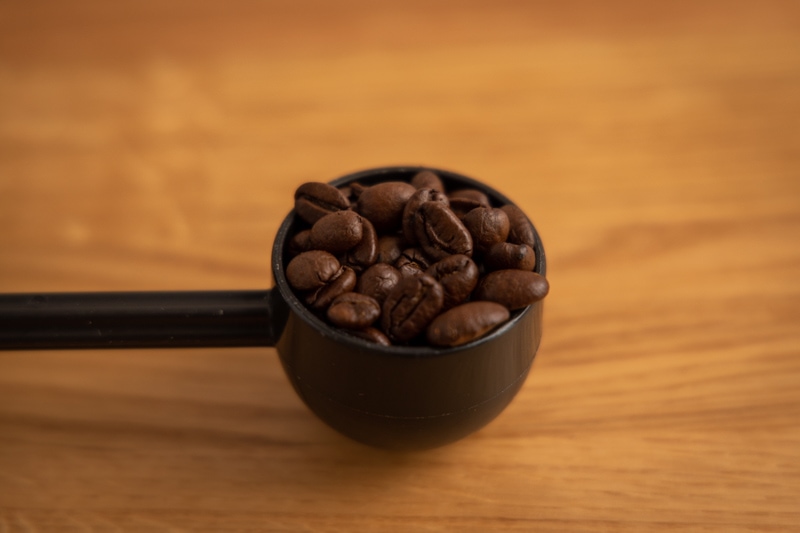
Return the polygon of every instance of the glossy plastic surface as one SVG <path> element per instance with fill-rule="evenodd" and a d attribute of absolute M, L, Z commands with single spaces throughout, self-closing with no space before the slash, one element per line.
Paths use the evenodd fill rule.
<path fill-rule="evenodd" d="M 141 292 L 37 293 L 0 294 L 0 350 L 57 349 L 201 347 L 220 346 L 273 346 L 275 341 L 271 311 L 271 292 L 266 290 L 240 290 L 236 291 L 165 291 Z"/>
<path fill-rule="evenodd" d="M 272 293 L 286 303 L 286 320 L 276 345 L 288 378 L 308 407 L 324 421 L 347 436 L 370 445 L 398 449 L 419 449 L 440 446 L 459 439 L 479 429 L 496 417 L 511 401 L 526 379 L 541 339 L 542 301 L 513 314 L 510 321 L 484 338 L 456 348 L 440 349 L 424 346 L 379 346 L 330 327 L 302 305 L 286 282 L 283 272 L 286 262 L 284 246 L 300 224 L 291 212 L 278 231 L 272 257 L 275 286 Z M 421 167 L 391 167 L 355 173 L 331 182 L 338 186 L 356 181 L 367 185 L 390 180 L 409 180 Z M 484 184 L 451 172 L 431 168 L 441 176 L 448 190 L 473 187 L 483 190 L 497 206 L 512 202 Z M 546 269 L 545 254 L 537 235 L 537 272 L 544 275 Z M 283 306 L 277 301 L 274 308 Z"/>

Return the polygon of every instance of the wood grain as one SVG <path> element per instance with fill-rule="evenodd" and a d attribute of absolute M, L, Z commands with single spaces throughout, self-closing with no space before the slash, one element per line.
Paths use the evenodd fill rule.
<path fill-rule="evenodd" d="M 512 405 L 493 424 L 456 444 L 424 453 L 398 454 L 365 448 L 338 435 L 309 414 L 284 378 L 273 349 L 233 349 L 0 353 L 0 532 L 55 531 L 800 531 L 800 10 L 796 2 L 489 2 L 223 2 L 0 2 L 0 291 L 211 289 L 269 287 L 269 248 L 296 185 L 374 166 L 413 162 L 452 169 L 486 181 L 511 197 L 532 216 L 546 243 L 552 289 L 545 306 L 545 334 L 533 373 Z"/>

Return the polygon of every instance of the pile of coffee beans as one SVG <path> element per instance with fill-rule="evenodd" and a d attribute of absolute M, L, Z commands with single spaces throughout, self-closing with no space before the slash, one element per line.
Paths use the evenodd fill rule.
<path fill-rule="evenodd" d="M 303 303 L 329 323 L 359 337 L 381 344 L 456 346 L 475 340 L 508 320 L 511 312 L 543 299 L 550 288 L 546 279 L 533 271 L 536 265 L 535 230 L 526 215 L 514 205 L 494 207 L 485 193 L 477 189 L 446 191 L 439 175 L 425 169 L 408 181 L 387 181 L 368 186 L 355 183 L 339 188 L 320 182 L 304 183 L 295 192 L 295 212 L 308 225 L 293 234 L 288 244 L 287 280 Z"/>

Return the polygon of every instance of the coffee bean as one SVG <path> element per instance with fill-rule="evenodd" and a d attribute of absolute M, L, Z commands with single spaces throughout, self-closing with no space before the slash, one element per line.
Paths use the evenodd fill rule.
<path fill-rule="evenodd" d="M 507 241 L 516 244 L 526 244 L 535 250 L 536 246 L 534 228 L 530 221 L 521 209 L 514 205 L 510 204 L 501 207 L 500 209 L 505 212 L 509 219 L 510 227 L 509 235 Z"/>
<path fill-rule="evenodd" d="M 352 196 L 357 200 L 361 193 L 369 187 L 357 182 L 351 182 L 349 185 Z"/>
<path fill-rule="evenodd" d="M 508 236 L 509 230 L 509 221 L 506 213 L 497 208 L 483 207 L 478 207 L 465 214 L 462 221 L 472 236 L 475 250 L 482 252 L 487 251 L 493 244 L 504 242 Z"/>
<path fill-rule="evenodd" d="M 418 210 L 423 203 L 430 201 L 439 202 L 448 207 L 449 203 L 447 196 L 430 188 L 423 188 L 416 191 L 407 202 L 403 211 L 402 226 L 403 236 L 408 244 L 417 244 L 417 241 L 414 228 Z"/>
<path fill-rule="evenodd" d="M 512 269 L 493 271 L 483 277 L 479 282 L 474 295 L 474 299 L 497 302 L 512 310 L 523 308 L 544 298 L 550 289 L 547 279 L 535 272 Z"/>
<path fill-rule="evenodd" d="M 395 231 L 400 228 L 404 208 L 406 203 L 416 190 L 413 186 L 405 182 L 390 181 L 376 184 L 366 189 L 360 194 L 357 204 L 357 211 L 371 221 L 377 232 L 382 233 L 387 233 Z"/>
<path fill-rule="evenodd" d="M 465 255 L 457 254 L 449 256 L 430 266 L 425 273 L 433 277 L 442 285 L 444 296 L 443 309 L 448 309 L 465 302 L 478 283 L 479 271 L 474 261 Z"/>
<path fill-rule="evenodd" d="M 376 260 L 377 263 L 383 263 L 394 264 L 399 258 L 404 247 L 400 236 L 394 235 L 385 235 L 378 238 L 378 248 Z"/>
<path fill-rule="evenodd" d="M 363 185 L 356 182 L 353 182 L 348 185 L 340 187 L 338 188 L 342 193 L 349 201 L 351 208 L 356 203 L 358 198 L 363 190 L 367 187 Z"/>
<path fill-rule="evenodd" d="M 399 342 L 407 342 L 419 335 L 440 312 L 443 302 L 443 290 L 440 284 L 430 276 L 423 274 L 417 276 L 403 278 L 388 295 L 383 305 L 381 320 L 381 327 L 391 340 Z"/>
<path fill-rule="evenodd" d="M 451 200 L 457 199 L 461 200 L 461 199 L 473 201 L 479 206 L 489 207 L 491 204 L 489 198 L 484 192 L 474 188 L 466 188 L 453 191 L 448 195 Z"/>
<path fill-rule="evenodd" d="M 316 290 L 323 286 L 340 273 L 341 264 L 331 253 L 319 250 L 313 250 L 299 254 L 288 263 L 286 270 L 286 277 L 289 284 L 298 291 Z"/>
<path fill-rule="evenodd" d="M 399 270 L 402 277 L 413 276 L 424 272 L 429 266 L 431 262 L 420 248 L 408 248 L 402 251 L 400 256 L 394 264 L 397 269 Z"/>
<path fill-rule="evenodd" d="M 529 271 L 535 269 L 536 259 L 534 250 L 529 246 L 525 244 L 516 244 L 508 242 L 502 242 L 492 246 L 484 256 L 484 264 L 487 271 L 507 269 L 516 269 Z"/>
<path fill-rule="evenodd" d="M 311 250 L 312 246 L 310 240 L 310 230 L 306 229 L 298 232 L 289 240 L 288 247 L 289 255 L 293 257 L 303 252 Z"/>
<path fill-rule="evenodd" d="M 343 328 L 352 329 L 363 329 L 373 324 L 379 318 L 381 311 L 380 304 L 373 298 L 366 295 L 353 292 L 347 292 L 336 297 L 331 303 L 327 310 L 327 318 L 335 325 Z"/>
<path fill-rule="evenodd" d="M 361 216 L 351 210 L 342 210 L 322 216 L 311 228 L 310 241 L 314 248 L 337 254 L 349 250 L 361 241 L 363 234 L 363 220 Z"/>
<path fill-rule="evenodd" d="M 444 186 L 438 175 L 432 171 L 428 170 L 423 170 L 416 174 L 410 181 L 411 185 L 418 189 L 429 188 L 444 194 L 445 190 Z"/>
<path fill-rule="evenodd" d="M 376 262 L 378 254 L 378 238 L 373 226 L 366 218 L 360 216 L 362 225 L 362 237 L 361 241 L 348 251 L 343 262 L 359 272 L 372 265 Z"/>
<path fill-rule="evenodd" d="M 363 272 L 358 279 L 356 287 L 356 292 L 375 298 L 382 305 L 390 291 L 395 287 L 402 277 L 400 272 L 391 265 L 383 263 L 376 263 Z"/>
<path fill-rule="evenodd" d="M 440 260 L 452 254 L 463 254 L 468 256 L 472 255 L 473 244 L 471 235 L 455 214 L 446 206 L 439 202 L 428 201 L 422 204 L 418 210 L 415 222 L 415 234 L 424 252 L 434 260 Z"/>
<path fill-rule="evenodd" d="M 507 308 L 497 303 L 485 301 L 476 301 L 463 304 L 444 312 L 434 319 L 428 327 L 426 336 L 428 341 L 435 346 L 449 347 L 463 345 L 484 335 L 509 319 L 510 314 Z"/>
<path fill-rule="evenodd" d="M 450 202 L 450 207 L 459 218 L 461 218 L 474 208 L 481 207 L 490 207 L 491 205 L 488 196 L 480 190 L 469 188 L 471 189 L 463 189 L 454 191 L 448 195 Z"/>
<path fill-rule="evenodd" d="M 348 330 L 348 333 L 371 342 L 385 346 L 390 346 L 391 342 L 385 334 L 376 328 L 372 327 L 368 327 L 360 330 Z"/>
<path fill-rule="evenodd" d="M 524 307 L 546 296 L 550 286 L 545 278 L 536 273 L 535 232 L 529 219 L 514 205 L 493 208 L 487 195 L 477 188 L 457 190 L 446 197 L 442 180 L 432 171 L 420 171 L 410 182 L 388 181 L 368 186 L 353 182 L 338 189 L 325 183 L 304 183 L 295 193 L 296 215 L 310 225 L 310 230 L 301 226 L 286 240 L 286 279 L 303 303 L 332 325 L 360 338 L 382 345 L 428 343 L 435 346 L 458 346 L 479 338 L 509 319 L 510 311 Z"/>
<path fill-rule="evenodd" d="M 314 309 L 318 311 L 325 311 L 334 299 L 340 295 L 353 290 L 357 281 L 357 276 L 351 268 L 346 266 L 341 268 L 337 274 L 323 286 L 318 289 L 307 294 L 305 298 L 305 302 Z"/>
<path fill-rule="evenodd" d="M 350 204 L 349 200 L 335 187 L 326 183 L 310 182 L 302 185 L 295 191 L 295 209 L 300 217 L 310 224 L 314 224 L 318 220 L 327 214 L 341 210 L 348 209 Z"/>

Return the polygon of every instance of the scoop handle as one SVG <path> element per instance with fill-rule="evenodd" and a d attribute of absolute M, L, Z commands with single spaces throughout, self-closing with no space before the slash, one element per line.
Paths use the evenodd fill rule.
<path fill-rule="evenodd" d="M 32 293 L 0 294 L 0 350 L 47 349 L 128 348 L 251 346 L 274 346 L 277 334 L 276 315 L 280 313 L 270 290 L 241 290 L 235 291 L 90 292 L 86 293 Z"/>

